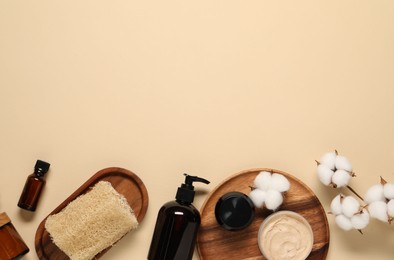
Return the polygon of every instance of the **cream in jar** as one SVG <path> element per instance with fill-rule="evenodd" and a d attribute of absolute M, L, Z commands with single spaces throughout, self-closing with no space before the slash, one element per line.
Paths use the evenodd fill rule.
<path fill-rule="evenodd" d="M 260 250 L 265 257 L 270 260 L 305 260 L 312 250 L 313 242 L 313 231 L 307 220 L 299 214 L 291 211 L 280 211 L 273 214 L 264 220 L 260 227 L 258 235 L 258 242 Z"/>

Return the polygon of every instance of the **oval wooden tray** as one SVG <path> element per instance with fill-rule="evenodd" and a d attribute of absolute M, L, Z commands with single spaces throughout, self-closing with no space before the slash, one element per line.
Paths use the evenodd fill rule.
<path fill-rule="evenodd" d="M 89 191 L 94 185 L 100 181 L 106 181 L 110 182 L 114 189 L 125 197 L 137 218 L 138 222 L 141 223 L 146 213 L 148 206 L 148 194 L 145 186 L 141 179 L 135 174 L 128 170 L 122 168 L 112 167 L 99 171 L 88 180 L 47 216 L 40 224 L 36 232 L 35 239 L 35 247 L 39 259 L 57 260 L 64 259 L 69 259 L 52 241 L 49 234 L 45 228 L 45 221 L 48 216 L 59 212 L 68 205 L 68 203 L 75 199 L 79 196 Z M 97 259 L 106 253 L 111 247 L 110 247 L 99 253 L 95 258 Z"/>
<path fill-rule="evenodd" d="M 218 225 L 215 216 L 214 211 L 216 203 L 223 194 L 233 191 L 239 191 L 248 195 L 254 180 L 258 173 L 262 171 L 266 171 L 283 174 L 290 182 L 291 186 L 289 191 L 284 194 L 284 202 L 278 210 L 290 210 L 299 213 L 307 219 L 313 229 L 314 239 L 314 244 L 311 253 L 307 259 L 313 259 L 315 260 L 326 259 L 329 247 L 329 226 L 327 221 L 326 214 L 320 202 L 313 192 L 304 184 L 299 180 L 287 173 L 272 169 L 260 168 L 246 171 L 236 174 L 223 182 L 211 192 L 201 208 L 201 224 L 197 238 L 197 248 L 201 260 L 222 259 L 235 259 L 233 260 L 247 259 L 251 260 L 264 259 L 258 247 L 257 239 L 259 227 L 262 221 L 273 212 L 266 209 L 257 209 L 255 218 L 250 226 L 240 231 L 228 231 Z"/>

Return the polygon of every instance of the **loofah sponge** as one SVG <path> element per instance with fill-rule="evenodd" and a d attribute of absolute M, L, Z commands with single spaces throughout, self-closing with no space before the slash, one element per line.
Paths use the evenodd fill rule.
<path fill-rule="evenodd" d="M 87 193 L 80 196 L 71 202 L 60 212 L 47 218 L 45 226 L 55 244 L 67 255 L 73 260 L 86 260 L 91 259 L 101 251 L 111 246 L 131 230 L 137 228 L 138 222 L 132 210 L 124 197 L 115 190 L 109 182 L 104 181 L 100 181 Z"/>

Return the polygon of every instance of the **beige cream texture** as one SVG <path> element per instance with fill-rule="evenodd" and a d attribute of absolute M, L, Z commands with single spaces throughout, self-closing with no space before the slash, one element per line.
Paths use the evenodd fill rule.
<path fill-rule="evenodd" d="M 56 214 L 49 216 L 45 223 L 45 227 L 54 243 L 73 260 L 86 260 L 93 259 L 98 253 L 114 244 L 131 230 L 137 228 L 138 222 L 134 213 L 128 204 L 126 199 L 114 189 L 110 183 L 105 181 L 100 181 L 87 193 L 80 196 L 68 204 L 63 210 Z"/>
<path fill-rule="evenodd" d="M 320 184 L 315 175 L 316 165 L 314 161 L 326 152 L 336 149 L 349 158 L 357 175 L 349 184 L 362 195 L 382 177 L 394 183 L 394 122 L 393 118 L 394 104 L 394 1 L 335 0 L 331 1 L 227 1 L 74 1 L 0 1 L 0 177 L 0 212 L 6 211 L 32 251 L 23 260 L 35 260 L 34 238 L 37 227 L 44 218 L 93 174 L 106 167 L 119 166 L 134 171 L 146 184 L 150 199 L 148 211 L 139 228 L 122 239 L 102 259 L 118 260 L 146 258 L 158 211 L 162 204 L 173 199 L 185 172 L 207 178 L 212 182 L 208 185 L 196 184 L 197 193 L 194 203 L 199 209 L 206 198 L 205 194 L 231 175 L 250 168 L 265 167 L 283 170 L 302 180 L 315 192 L 327 211 L 337 192 Z M 357 231 L 345 232 L 336 227 L 333 217 L 328 215 L 331 236 L 328 259 L 391 260 L 394 253 L 394 226 L 374 221 L 360 235 Z M 23 212 L 16 206 L 27 175 L 31 173 L 36 159 L 46 160 L 52 163 L 45 189 L 35 213 Z"/>
<path fill-rule="evenodd" d="M 293 212 L 280 211 L 266 219 L 260 228 L 258 238 L 259 248 L 267 259 L 274 260 L 304 260 L 309 254 L 311 252 L 314 240 L 311 227 L 307 220 L 300 215 Z"/>

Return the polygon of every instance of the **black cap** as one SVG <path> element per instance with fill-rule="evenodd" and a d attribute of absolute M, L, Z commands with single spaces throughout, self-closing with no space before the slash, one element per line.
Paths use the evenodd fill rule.
<path fill-rule="evenodd" d="M 182 184 L 178 189 L 176 195 L 176 200 L 187 204 L 191 204 L 193 202 L 195 193 L 194 189 L 193 182 L 201 182 L 207 184 L 211 183 L 208 180 L 201 178 L 197 176 L 192 176 L 185 174 L 185 183 Z"/>
<path fill-rule="evenodd" d="M 215 209 L 215 216 L 218 223 L 220 225 L 224 228 L 231 231 L 238 230 L 245 228 L 250 225 L 253 219 L 255 214 L 255 210 L 254 205 L 252 201 L 248 196 L 243 193 L 235 191 L 227 193 L 220 197 L 216 204 Z"/>
<path fill-rule="evenodd" d="M 34 170 L 35 174 L 39 176 L 43 176 L 46 172 L 47 173 L 50 167 L 50 164 L 46 162 L 41 160 L 37 160 L 35 165 Z"/>

